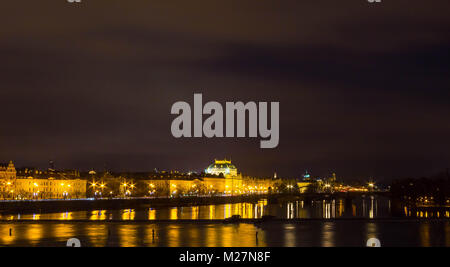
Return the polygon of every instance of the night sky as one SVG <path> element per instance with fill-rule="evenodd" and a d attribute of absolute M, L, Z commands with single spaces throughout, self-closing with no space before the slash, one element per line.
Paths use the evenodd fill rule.
<path fill-rule="evenodd" d="M 63 0 L 42 1 L 4 1 L 0 9 L 0 163 L 12 160 L 19 166 L 48 167 L 49 160 L 54 160 L 57 168 L 71 168 L 122 171 L 143 171 L 155 169 L 202 170 L 216 158 L 231 158 L 240 171 L 247 175 L 272 176 L 275 171 L 281 176 L 299 176 L 306 168 L 314 175 L 324 176 L 335 170 L 339 178 L 364 180 L 371 176 L 379 180 L 410 176 L 430 175 L 450 167 L 450 1 L 382 0 L 381 4 L 370 4 L 365 0 L 337 1 L 210 1 L 82 0 L 81 4 L 70 4 Z M 202 93 L 205 101 L 280 101 L 280 145 L 275 149 L 259 149 L 259 139 L 217 138 L 173 138 L 169 128 L 175 116 L 170 114 L 171 105 L 178 100 L 193 103 L 193 93 Z"/>

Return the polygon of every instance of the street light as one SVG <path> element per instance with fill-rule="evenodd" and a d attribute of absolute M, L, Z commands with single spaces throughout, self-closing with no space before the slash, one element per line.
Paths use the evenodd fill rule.
<path fill-rule="evenodd" d="M 373 182 L 368 182 L 369 191 L 373 191 L 373 190 L 375 187 L 375 183 Z"/>
<path fill-rule="evenodd" d="M 106 185 L 103 181 L 100 185 L 101 190 L 100 195 L 102 198 L 104 187 L 105 189 Z"/>
<path fill-rule="evenodd" d="M 33 185 L 34 185 L 33 190 L 33 197 L 37 199 L 38 198 L 39 190 L 37 190 L 39 185 L 35 182 Z M 38 192 L 35 192 L 35 188 L 37 191 Z"/>

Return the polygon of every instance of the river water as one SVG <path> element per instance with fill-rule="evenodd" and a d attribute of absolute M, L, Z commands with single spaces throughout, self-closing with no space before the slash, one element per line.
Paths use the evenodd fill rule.
<path fill-rule="evenodd" d="M 345 205 L 342 200 L 305 202 L 297 201 L 280 204 L 269 204 L 266 199 L 255 203 L 242 203 L 200 206 L 113 210 L 101 210 L 35 214 L 5 214 L 0 216 L 0 246 L 64 246 L 69 238 L 78 238 L 84 246 L 184 246 L 189 247 L 204 246 L 245 247 L 263 246 L 365 246 L 368 238 L 378 238 L 383 246 L 450 246 L 450 222 L 448 214 L 420 216 L 416 218 L 392 218 L 391 213 L 391 205 L 389 199 L 377 198 L 362 198 L 354 201 L 352 206 Z M 260 218 L 264 215 L 272 215 L 285 220 L 258 224 L 244 222 L 233 224 L 226 224 L 220 221 L 233 215 L 239 215 L 243 218 Z M 313 220 L 290 221 L 297 218 Z"/>

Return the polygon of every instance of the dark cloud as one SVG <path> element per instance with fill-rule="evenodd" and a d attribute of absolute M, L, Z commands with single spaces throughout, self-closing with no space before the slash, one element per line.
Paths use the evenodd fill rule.
<path fill-rule="evenodd" d="M 34 1 L 26 8 L 10 1 L 2 6 L 0 21 L 4 26 L 0 30 L 0 115 L 0 161 L 12 159 L 20 165 L 35 165 L 45 168 L 47 160 L 54 159 L 61 168 L 132 170 L 168 169 L 201 170 L 214 158 L 230 157 L 245 174 L 270 175 L 276 170 L 280 175 L 295 176 L 307 169 L 318 175 L 325 175 L 334 170 L 340 177 L 365 179 L 369 176 L 384 178 L 429 174 L 446 168 L 450 159 L 450 144 L 447 139 L 450 132 L 449 80 L 450 22 L 448 1 L 383 1 L 382 5 L 372 6 L 363 0 L 340 3 L 333 1 L 285 1 L 278 3 L 271 1 L 178 1 L 170 3 L 166 1 L 84 1 L 77 8 L 63 1 Z M 174 139 L 170 133 L 170 106 L 181 99 L 192 103 L 193 92 L 203 92 L 205 101 L 281 101 L 281 134 L 279 148 L 272 150 L 260 150 L 259 140 L 221 139 Z"/>

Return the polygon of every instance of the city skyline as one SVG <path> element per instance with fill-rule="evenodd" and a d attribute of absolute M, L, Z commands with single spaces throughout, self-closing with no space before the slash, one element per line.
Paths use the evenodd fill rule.
<path fill-rule="evenodd" d="M 10 164 L 14 164 L 17 170 L 24 172 L 25 171 L 56 172 L 74 171 L 79 174 L 82 173 L 87 174 L 94 172 L 97 174 L 105 173 L 118 174 L 135 174 L 156 173 L 179 174 L 188 175 L 193 174 L 197 175 L 206 174 L 219 174 L 210 170 L 212 165 L 210 159 L 209 163 L 204 166 L 199 166 L 183 169 L 178 168 L 170 169 L 166 169 L 155 167 L 142 170 L 124 169 L 122 170 L 112 169 L 105 165 L 101 168 L 80 168 L 60 167 L 55 161 L 51 160 L 47 162 L 47 166 L 27 166 L 18 164 L 14 160 L 4 161 L 4 163 L 0 162 L 0 167 L 6 167 Z M 440 171 L 421 176 L 401 176 L 391 179 L 387 179 L 384 177 L 378 177 L 370 175 L 361 176 L 356 178 L 352 177 L 345 177 L 333 170 L 323 173 L 319 173 L 310 168 L 306 168 L 293 175 L 285 175 L 276 170 L 273 172 L 263 176 L 254 175 L 250 173 L 242 172 L 240 164 L 238 165 L 239 171 L 234 170 L 237 174 L 257 178 L 268 178 L 295 179 L 302 180 L 306 178 L 319 179 L 328 179 L 331 177 L 338 178 L 341 182 L 362 183 L 364 184 L 370 181 L 376 181 L 381 184 L 387 185 L 396 180 L 399 180 L 407 178 L 422 178 L 436 177 L 444 175 L 449 175 L 449 168 Z M 232 162 L 230 158 L 219 158 L 215 157 L 213 162 L 220 162 L 225 161 L 235 168 L 235 161 Z M 222 174 L 226 176 L 228 174 L 224 173 Z"/>
<path fill-rule="evenodd" d="M 281 260 L 295 262 L 307 247 L 450 247 L 450 0 L 394 0 L 304 0 L 226 0 L 151 0 L 42 0 L 38 1 L 4 1 L 0 10 L 0 222 L 0 247 L 143 247 L 143 262 L 163 261 L 166 265 L 199 264 L 280 264 Z M 328 258 L 346 265 L 363 262 L 344 256 L 324 256 L 322 252 L 315 262 Z M 370 253 L 365 261 L 391 258 Z M 51 263 L 39 250 L 39 256 L 26 258 Z M 67 255 L 66 260 L 79 259 L 87 266 L 86 257 Z M 102 264 L 118 256 L 97 257 Z M 136 261 L 135 252 L 125 258 Z M 405 256 L 397 253 L 403 264 Z"/>

